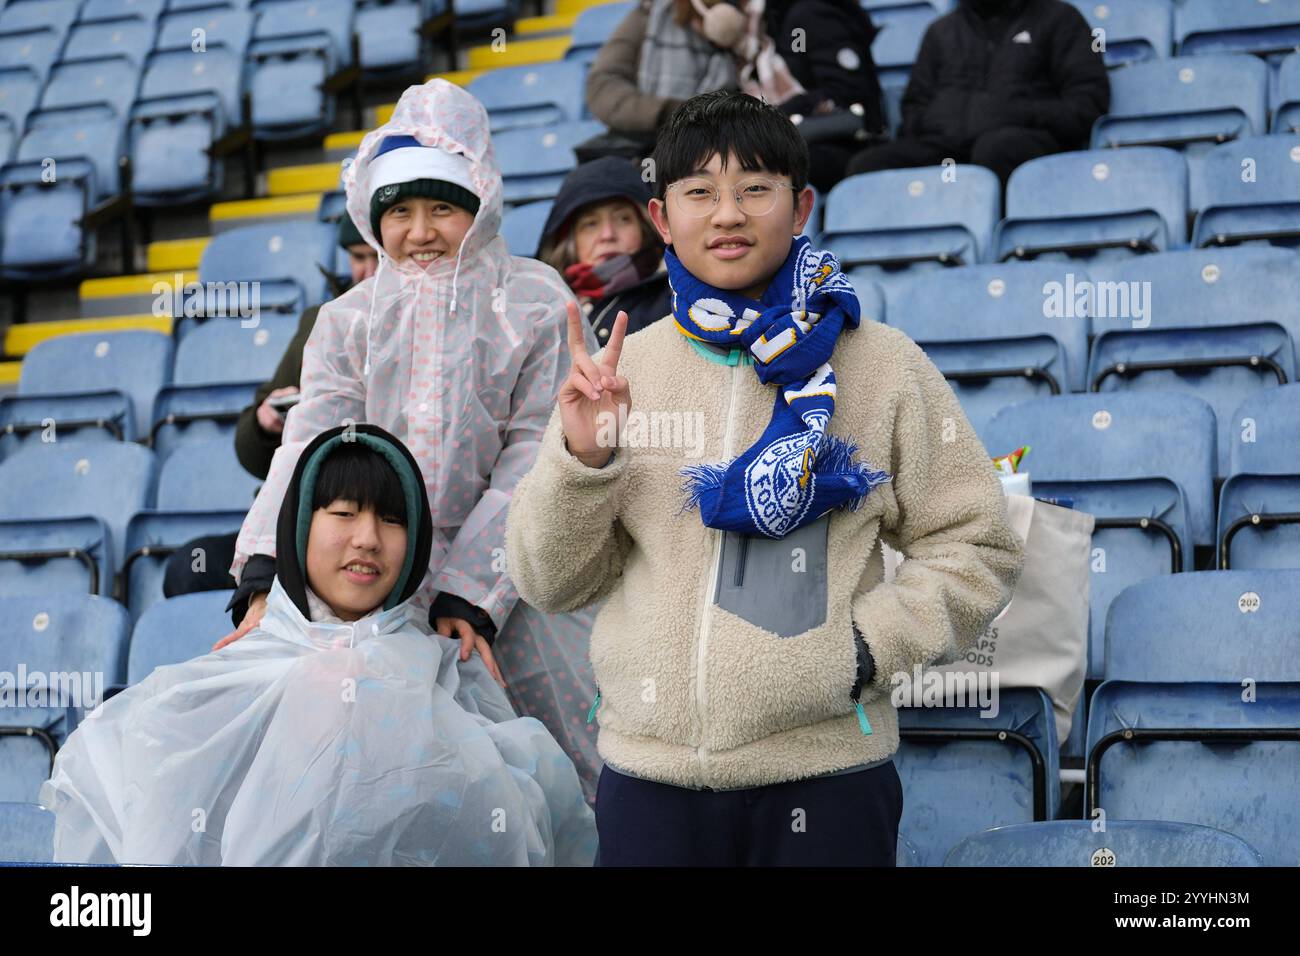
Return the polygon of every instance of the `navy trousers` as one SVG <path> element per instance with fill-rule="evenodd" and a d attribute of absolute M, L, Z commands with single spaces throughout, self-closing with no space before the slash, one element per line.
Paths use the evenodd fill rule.
<path fill-rule="evenodd" d="M 598 866 L 894 866 L 903 798 L 900 778 L 892 761 L 871 769 L 747 789 L 726 791 L 699 791 L 636 778 L 604 766 L 599 779 L 595 809 L 599 841 Z"/>

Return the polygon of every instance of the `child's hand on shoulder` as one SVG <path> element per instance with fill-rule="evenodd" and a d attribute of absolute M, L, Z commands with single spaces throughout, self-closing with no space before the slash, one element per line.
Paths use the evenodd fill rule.
<path fill-rule="evenodd" d="M 501 687 L 505 688 L 506 684 L 486 639 L 477 633 L 469 622 L 461 618 L 453 617 L 435 617 L 435 629 L 439 635 L 453 639 L 459 639 L 461 643 L 460 658 L 462 662 L 468 661 L 472 652 L 477 650 L 484 662 L 489 672 Z"/>

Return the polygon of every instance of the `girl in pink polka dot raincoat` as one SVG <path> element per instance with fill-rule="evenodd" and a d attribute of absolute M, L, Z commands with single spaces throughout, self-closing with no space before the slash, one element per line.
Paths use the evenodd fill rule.
<path fill-rule="evenodd" d="M 544 263 L 510 255 L 500 234 L 502 185 L 483 104 L 453 84 L 437 79 L 404 92 L 389 123 L 367 134 L 344 173 L 348 213 L 367 242 L 379 251 L 378 273 L 322 307 L 303 354 L 300 402 L 290 410 L 266 483 L 241 528 L 231 571 L 247 601 L 248 583 L 274 566 L 277 511 L 302 448 L 321 431 L 353 421 L 375 423 L 405 441 L 422 469 L 436 529 L 431 561 L 414 602 L 435 617 L 461 617 L 489 641 L 516 710 L 540 719 L 575 761 L 590 801 L 600 762 L 585 711 L 596 694 L 586 651 L 593 613 L 546 615 L 521 602 L 505 566 L 504 535 L 508 503 L 514 486 L 533 464 L 560 386 L 569 373 L 565 305 L 574 298 L 562 278 Z M 372 226 L 372 196 L 427 168 L 478 198 L 478 208 L 454 259 L 449 254 L 427 263 L 389 256 Z M 476 653 L 462 667 L 486 666 Z"/>

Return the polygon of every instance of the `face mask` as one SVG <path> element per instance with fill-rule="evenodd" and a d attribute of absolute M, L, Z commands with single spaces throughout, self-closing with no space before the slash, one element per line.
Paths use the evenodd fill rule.
<path fill-rule="evenodd" d="M 730 3 L 718 2 L 707 8 L 701 0 L 692 0 L 692 5 L 703 21 L 702 33 L 712 44 L 725 49 L 729 49 L 737 45 L 746 33 L 746 15 Z"/>

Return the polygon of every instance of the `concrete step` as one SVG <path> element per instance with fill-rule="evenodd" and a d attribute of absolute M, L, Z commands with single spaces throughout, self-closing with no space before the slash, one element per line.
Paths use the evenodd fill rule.
<path fill-rule="evenodd" d="M 275 197 L 298 195 L 316 192 L 328 192 L 340 188 L 340 165 L 336 162 L 326 162 L 280 167 L 270 170 L 267 177 L 268 196 Z"/>
<path fill-rule="evenodd" d="M 99 331 L 152 330 L 170 334 L 172 329 L 172 319 L 171 315 L 159 317 L 149 314 L 20 323 L 7 327 L 4 338 L 4 353 L 11 356 L 24 356 L 37 344 L 60 335 Z"/>
<path fill-rule="evenodd" d="M 197 270 L 203 250 L 210 240 L 210 236 L 156 241 L 149 244 L 147 248 L 147 267 L 151 273 L 172 272 L 179 270 Z"/>
<path fill-rule="evenodd" d="M 315 219 L 322 195 L 318 192 L 302 194 L 269 197 L 212 204 L 209 213 L 209 221 L 213 235 L 238 227 L 271 222 Z"/>
<path fill-rule="evenodd" d="M 85 280 L 79 286 L 80 312 L 83 317 L 102 317 L 153 314 L 155 301 L 159 300 L 158 286 L 166 286 L 166 309 L 171 307 L 170 291 L 173 285 L 183 285 L 197 280 L 197 271 L 175 271 L 166 273 L 160 272 Z"/>

